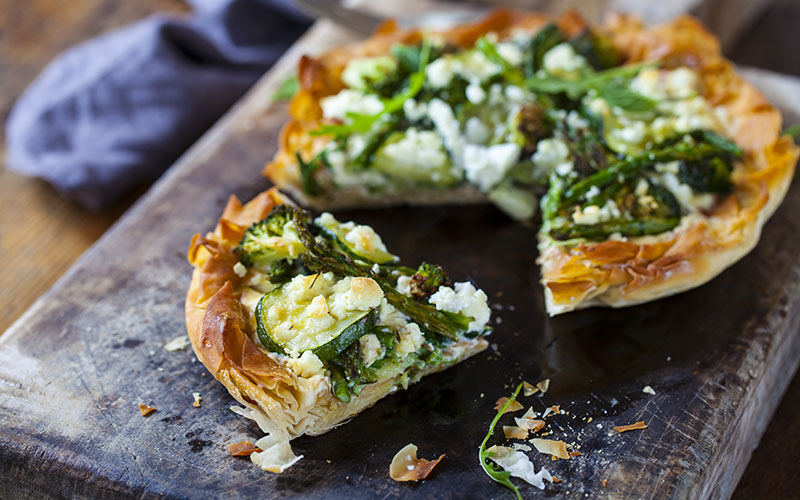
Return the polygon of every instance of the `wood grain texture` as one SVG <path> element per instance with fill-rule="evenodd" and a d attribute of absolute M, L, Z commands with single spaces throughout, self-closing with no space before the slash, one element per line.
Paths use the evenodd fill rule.
<path fill-rule="evenodd" d="M 5 135 L 0 133 L 0 267 L 0 332 L 4 331 L 105 231 L 145 189 L 140 189 L 102 213 L 92 213 L 61 197 L 45 182 L 21 176 L 5 169 Z M 188 11 L 183 0 L 138 0 L 134 2 L 120 2 L 113 0 L 82 0 L 75 2 L 52 0 L 0 0 L 0 122 L 2 131 L 13 103 L 51 59 L 69 47 L 111 29 L 117 28 L 157 12 L 183 13 Z"/>
<path fill-rule="evenodd" d="M 269 105 L 269 96 L 302 51 L 334 43 L 347 35 L 321 23 L 219 124 L 197 145 L 0 340 L 0 488 L 0 497 L 16 497 L 32 490 L 44 498 L 250 498 L 300 497 L 305 498 L 403 497 L 480 498 L 506 496 L 477 468 L 475 452 L 493 412 L 494 401 L 520 379 L 551 378 L 551 389 L 544 399 L 526 398 L 525 405 L 560 405 L 571 414 L 554 418 L 555 438 L 579 442 L 584 455 L 568 461 L 534 460 L 565 481 L 547 488 L 546 495 L 580 498 L 728 498 L 800 358 L 800 239 L 800 184 L 795 182 L 786 201 L 769 223 L 757 250 L 706 286 L 675 297 L 625 310 L 588 310 L 552 319 L 545 317 L 534 257 L 535 235 L 506 219 L 492 207 L 404 209 L 340 214 L 373 225 L 385 238 L 388 246 L 410 263 L 425 259 L 444 264 L 458 278 L 470 277 L 483 286 L 502 310 L 492 341 L 499 347 L 386 399 L 351 422 L 322 437 L 297 439 L 295 446 L 306 457 L 282 476 L 263 473 L 246 461 L 227 457 L 226 444 L 256 437 L 257 428 L 226 410 L 232 399 L 187 352 L 167 353 L 161 346 L 183 332 L 182 298 L 190 272 L 183 256 L 192 233 L 212 228 L 229 192 L 246 199 L 268 186 L 258 175 L 264 159 L 273 153 L 285 108 Z M 418 485 L 395 484 L 386 477 L 392 454 L 410 441 L 419 445 L 422 457 L 448 454 L 431 480 Z M 761 88 L 800 91 L 793 80 L 753 72 L 747 74 Z M 618 435 L 610 427 L 645 419 L 649 429 Z M 796 102 L 777 102 L 795 120 L 799 117 Z M 139 416 L 139 402 L 159 408 L 150 418 Z M 191 392 L 203 394 L 203 407 L 192 408 Z M 643 385 L 652 385 L 657 395 L 642 394 Z M 525 486 L 524 493 L 533 497 L 541 494 Z"/>

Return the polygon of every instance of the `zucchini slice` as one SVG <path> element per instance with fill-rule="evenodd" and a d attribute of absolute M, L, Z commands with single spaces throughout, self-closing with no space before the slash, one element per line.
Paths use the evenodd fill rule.
<path fill-rule="evenodd" d="M 291 300 L 285 290 L 286 286 L 282 286 L 264 295 L 259 301 L 255 310 L 257 336 L 262 344 L 271 351 L 282 354 L 300 354 L 309 350 L 322 360 L 328 360 L 335 357 L 372 329 L 377 321 L 378 314 L 376 309 L 349 311 L 344 317 L 338 318 L 329 315 L 322 321 L 307 314 L 307 309 L 313 301 L 297 303 Z"/>

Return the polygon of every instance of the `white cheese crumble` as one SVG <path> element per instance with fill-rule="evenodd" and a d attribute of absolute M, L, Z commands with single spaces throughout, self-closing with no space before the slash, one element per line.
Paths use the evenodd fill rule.
<path fill-rule="evenodd" d="M 411 98 L 406 100 L 403 104 L 403 111 L 406 117 L 411 121 L 418 121 L 422 119 L 426 116 L 428 112 L 428 108 L 427 103 L 423 102 L 419 102 L 414 99 L 415 98 Z"/>
<path fill-rule="evenodd" d="M 415 167 L 427 170 L 441 169 L 448 161 L 448 156 L 444 150 L 442 141 L 437 133 L 433 131 L 418 131 L 413 127 L 408 129 L 402 139 L 384 146 L 383 153 L 397 165 L 406 168 L 411 168 Z"/>
<path fill-rule="evenodd" d="M 416 323 L 408 323 L 398 330 L 399 341 L 396 347 L 396 352 L 402 357 L 404 357 L 419 350 L 424 342 L 424 337 L 419 327 Z"/>
<path fill-rule="evenodd" d="M 407 276 L 399 276 L 397 280 L 396 289 L 399 293 L 409 296 L 411 295 L 410 286 L 411 277 Z"/>
<path fill-rule="evenodd" d="M 557 45 L 544 54 L 543 65 L 546 72 L 554 76 L 565 78 L 576 77 L 578 72 L 588 69 L 589 65 L 585 58 L 575 52 L 573 47 L 568 43 L 562 43 Z"/>
<path fill-rule="evenodd" d="M 427 83 L 434 88 L 441 88 L 447 86 L 456 74 L 470 81 L 483 81 L 496 74 L 500 71 L 499 66 L 487 58 L 482 52 L 475 50 L 469 50 L 456 54 L 443 56 L 430 63 L 426 68 Z"/>
<path fill-rule="evenodd" d="M 471 83 L 466 87 L 465 92 L 468 101 L 474 104 L 478 105 L 484 102 L 487 96 L 486 91 L 480 86 L 480 82 L 476 81 Z"/>
<path fill-rule="evenodd" d="M 383 346 L 378 338 L 375 334 L 368 334 L 359 338 L 359 351 L 363 365 L 369 367 L 383 355 Z"/>
<path fill-rule="evenodd" d="M 324 117 L 332 119 L 336 119 L 348 121 L 348 113 L 372 115 L 376 114 L 382 111 L 384 106 L 376 94 L 366 94 L 358 90 L 350 89 L 345 89 L 336 94 L 323 98 L 320 102 Z"/>
<path fill-rule="evenodd" d="M 397 67 L 396 61 L 390 56 L 381 56 L 377 57 L 361 58 L 352 59 L 348 64 L 342 73 L 342 80 L 349 88 L 367 90 L 367 79 L 377 80 L 383 77 Z"/>
<path fill-rule="evenodd" d="M 236 262 L 233 267 L 233 271 L 237 276 L 242 278 L 246 276 L 247 272 L 247 268 L 240 262 Z"/>
<path fill-rule="evenodd" d="M 307 350 L 298 358 L 291 358 L 287 361 L 296 374 L 302 377 L 308 378 L 323 373 L 323 363 L 312 351 Z"/>
<path fill-rule="evenodd" d="M 485 192 L 502 180 L 510 168 L 517 163 L 521 149 L 517 143 L 506 143 L 486 147 L 470 144 L 465 144 L 463 158 L 463 166 L 468 180 Z"/>
<path fill-rule="evenodd" d="M 465 124 L 465 131 L 464 135 L 468 142 L 475 144 L 484 144 L 490 140 L 491 136 L 491 131 L 478 117 L 470 117 Z"/>
<path fill-rule="evenodd" d="M 567 144 L 562 140 L 555 138 L 549 138 L 538 141 L 537 150 L 532 157 L 532 160 L 536 166 L 544 170 L 548 171 L 556 169 L 560 175 L 564 175 L 572 169 L 572 162 Z"/>
<path fill-rule="evenodd" d="M 438 98 L 433 98 L 428 105 L 429 115 L 441 137 L 445 146 L 450 153 L 454 164 L 458 166 L 462 166 L 462 157 L 464 144 L 464 140 L 460 132 L 460 125 L 449 105 Z"/>
<path fill-rule="evenodd" d="M 461 282 L 455 283 L 454 288 L 442 286 L 429 298 L 429 302 L 435 306 L 438 310 L 462 314 L 473 318 L 468 327 L 469 332 L 477 332 L 482 330 L 489 320 L 491 313 L 490 309 L 487 303 L 488 297 L 482 290 L 478 290 L 470 282 Z"/>
<path fill-rule="evenodd" d="M 621 213 L 616 205 L 612 200 L 608 200 L 604 206 L 600 207 L 596 205 L 590 205 L 582 209 L 579 205 L 572 214 L 572 218 L 575 223 L 590 225 L 601 223 L 616 217 L 620 217 Z"/>
<path fill-rule="evenodd" d="M 656 393 L 652 387 L 648 385 L 649 386 L 645 386 L 642 390 L 643 393 L 652 394 L 650 395 L 655 395 Z"/>

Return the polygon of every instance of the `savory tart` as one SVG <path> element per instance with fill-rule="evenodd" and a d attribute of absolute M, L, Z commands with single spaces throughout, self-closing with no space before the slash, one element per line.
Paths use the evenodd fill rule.
<path fill-rule="evenodd" d="M 322 209 L 350 206 L 491 202 L 517 220 L 539 220 L 539 255 L 548 313 L 557 314 L 594 305 L 620 307 L 648 301 L 701 285 L 749 252 L 757 242 L 763 225 L 785 196 L 799 152 L 789 137 L 780 137 L 781 114 L 721 56 L 718 42 L 694 19 L 686 17 L 649 29 L 630 16 L 613 16 L 603 27 L 590 27 L 573 12 L 553 20 L 544 15 L 499 10 L 482 21 L 441 32 L 399 29 L 390 22 L 364 43 L 334 49 L 317 58 L 303 57 L 298 68 L 300 89 L 290 103 L 291 118 L 282 131 L 280 149 L 264 173 L 307 205 Z"/>
<path fill-rule="evenodd" d="M 375 403 L 378 399 L 486 349 L 490 315 L 486 294 L 468 282 L 453 283 L 441 267 L 423 262 L 416 270 L 402 265 L 371 227 L 338 220 L 327 211 L 314 219 L 273 188 L 244 205 L 232 196 L 215 230 L 205 236 L 194 235 L 187 258 L 195 268 L 186 300 L 186 325 L 195 354 L 236 399 L 255 413 L 255 419 L 283 446 L 272 451 L 291 458 L 288 440 L 303 434 L 321 434 Z M 264 451 L 250 456 L 268 470 L 282 470 L 291 460 L 267 456 L 267 446 L 261 442 L 255 444 Z"/>

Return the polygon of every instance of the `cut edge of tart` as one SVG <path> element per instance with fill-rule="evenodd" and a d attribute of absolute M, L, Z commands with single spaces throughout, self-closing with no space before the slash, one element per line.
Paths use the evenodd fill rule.
<path fill-rule="evenodd" d="M 543 217 L 548 217 L 539 234 L 539 258 L 548 314 L 553 315 L 593 306 L 624 307 L 679 293 L 707 282 L 755 248 L 763 226 L 785 196 L 797 162 L 798 148 L 789 138 L 780 136 L 781 115 L 758 90 L 742 79 L 721 53 L 717 39 L 688 15 L 649 29 L 633 16 L 612 15 L 603 27 L 589 27 L 574 11 L 554 19 L 542 14 L 497 10 L 478 23 L 462 25 L 444 32 L 427 33 L 418 29 L 402 30 L 390 21 L 364 42 L 332 49 L 319 58 L 302 57 L 298 70 L 301 88 L 290 104 L 291 119 L 282 130 L 279 151 L 264 172 L 279 186 L 290 191 L 305 203 L 317 208 L 486 202 L 492 200 L 508 213 L 530 216 L 530 197 L 517 190 L 496 191 L 501 185 L 488 186 L 485 175 L 470 176 L 469 168 L 458 174 L 470 181 L 455 182 L 447 167 L 454 156 L 444 134 L 439 138 L 449 158 L 429 152 L 423 158 L 418 151 L 435 140 L 421 124 L 406 128 L 403 136 L 387 133 L 376 151 L 352 139 L 331 154 L 350 154 L 346 147 L 368 152 L 378 174 L 409 178 L 413 188 L 396 183 L 389 189 L 371 183 L 362 170 L 353 179 L 340 175 L 342 159 L 325 157 L 325 169 L 318 164 L 332 137 L 314 132 L 354 124 L 377 109 L 367 92 L 354 102 L 362 117 L 348 115 L 348 89 L 386 62 L 381 60 L 398 44 L 417 47 L 420 61 L 430 37 L 457 51 L 445 57 L 454 75 L 481 73 L 457 58 L 477 44 L 488 58 L 500 48 L 498 43 L 523 32 L 532 38 L 554 23 L 572 45 L 561 43 L 549 58 L 552 73 L 524 89 L 547 93 L 557 69 L 566 73 L 558 78 L 570 81 L 569 73 L 589 60 L 575 57 L 577 46 L 571 43 L 589 28 L 609 41 L 623 61 L 610 69 L 641 66 L 634 81 L 619 94 L 620 85 L 594 88 L 580 100 L 587 108 L 606 99 L 593 113 L 603 124 L 601 136 L 621 161 L 651 152 L 656 145 L 681 137 L 687 149 L 700 145 L 684 171 L 673 161 L 653 162 L 647 177 L 631 177 L 628 189 L 635 210 L 615 199 L 610 203 L 593 205 L 590 196 L 607 194 L 584 189 L 556 207 L 560 212 L 546 213 L 548 200 L 562 201 L 548 193 L 541 195 Z M 708 185 L 701 190 L 686 190 L 694 168 L 728 148 L 724 141 L 738 149 L 727 158 L 724 182 L 693 178 Z M 576 166 L 574 152 L 569 151 L 570 169 L 555 165 L 559 144 L 544 144 L 539 137 L 540 164 L 552 160 L 552 169 L 565 179 Z M 633 108 L 669 104 L 653 116 L 621 113 L 608 103 L 608 95 Z M 404 155 L 437 173 L 432 182 L 419 184 Z M 503 156 L 506 139 L 493 138 L 479 153 Z M 568 131 L 587 117 L 570 112 L 560 119 Z M 669 118 L 672 137 L 659 131 L 654 116 Z M 371 60 L 372 69 L 351 70 L 351 61 Z M 418 66 L 426 78 L 432 78 L 426 57 Z M 333 174 L 337 175 L 334 189 L 322 189 Z M 409 110 L 402 109 L 400 116 L 414 123 Z M 414 71 L 405 77 L 411 90 Z M 427 107 L 445 97 L 437 93 Z M 364 159 L 355 154 L 346 165 Z M 624 235 L 606 229 L 619 226 Z M 674 97 L 688 89 L 692 95 Z M 603 234 L 591 236 L 602 225 Z M 437 122 L 432 130 L 442 131 Z M 658 69 L 645 66 L 654 62 Z"/>
<path fill-rule="evenodd" d="M 486 295 L 469 283 L 450 284 L 441 268 L 424 263 L 417 269 L 404 268 L 370 227 L 340 222 L 327 212 L 314 220 L 273 187 L 243 205 L 232 195 L 213 233 L 194 236 L 187 256 L 194 269 L 186 300 L 186 326 L 196 356 L 233 397 L 249 409 L 239 412 L 254 419 L 271 436 L 255 444 L 264 452 L 253 453 L 252 460 L 268 470 L 280 472 L 296 459 L 287 443 L 296 436 L 321 434 L 340 424 L 387 395 L 484 350 L 488 344 L 484 338 L 490 314 Z"/>

